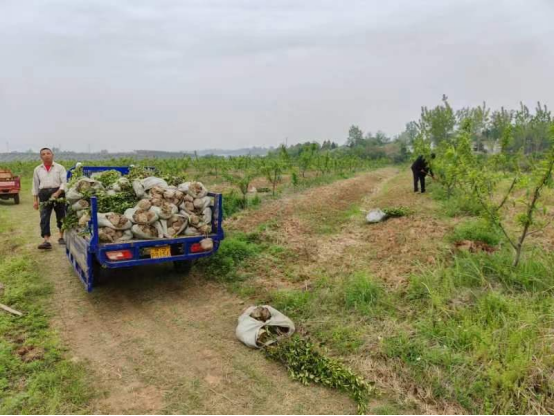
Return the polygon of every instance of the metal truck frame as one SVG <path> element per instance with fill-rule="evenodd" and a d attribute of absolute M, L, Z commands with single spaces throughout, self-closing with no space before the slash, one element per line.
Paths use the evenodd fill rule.
<path fill-rule="evenodd" d="M 221 194 L 211 193 L 207 195 L 214 198 L 212 226 L 212 232 L 207 236 L 202 236 L 156 239 L 152 240 L 134 240 L 123 243 L 100 243 L 98 238 L 97 197 L 91 197 L 91 220 L 89 224 L 89 235 L 81 235 L 74 230 L 65 231 L 66 254 L 74 269 L 84 285 L 87 292 L 91 292 L 97 282 L 101 269 L 114 269 L 172 262 L 177 266 L 181 265 L 185 270 L 189 269 L 194 260 L 215 254 L 224 238 L 224 232 L 222 227 L 223 213 L 223 199 Z M 83 175 L 89 176 L 94 173 L 109 170 L 117 170 L 123 175 L 129 174 L 129 167 L 99 167 L 83 166 Z M 151 258 L 150 249 L 155 248 L 166 247 L 169 246 L 171 255 L 167 257 L 157 258 Z M 213 239 L 213 249 L 209 251 L 203 251 L 199 241 L 207 237 Z M 68 182 L 72 176 L 75 166 L 67 172 Z"/>

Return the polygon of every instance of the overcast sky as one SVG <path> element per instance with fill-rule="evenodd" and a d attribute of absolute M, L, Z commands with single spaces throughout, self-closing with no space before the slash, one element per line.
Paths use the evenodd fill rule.
<path fill-rule="evenodd" d="M 491 107 L 517 107 L 520 100 L 532 105 L 537 101 L 554 105 L 554 0 L 394 0 L 384 1 L 246 0 L 150 1 L 126 0 L 0 0 L 0 150 L 24 150 L 49 145 L 71 150 L 126 150 L 141 149 L 184 150 L 278 145 L 288 137 L 288 144 L 309 140 L 344 142 L 350 125 L 357 124 L 365 131 L 382 130 L 391 136 L 400 132 L 407 121 L 418 118 L 421 105 L 437 105 L 445 92 L 455 107 L 480 104 L 484 99 Z"/>

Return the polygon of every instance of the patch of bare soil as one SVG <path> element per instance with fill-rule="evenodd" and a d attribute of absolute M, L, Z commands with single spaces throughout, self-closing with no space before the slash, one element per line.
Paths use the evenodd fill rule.
<path fill-rule="evenodd" d="M 457 250 L 463 251 L 467 251 L 473 253 L 483 252 L 492 253 L 498 249 L 485 243 L 480 241 L 464 240 L 455 243 L 454 245 Z"/>
<path fill-rule="evenodd" d="M 27 363 L 30 362 L 43 359 L 45 351 L 41 347 L 27 346 L 23 346 L 18 348 L 16 352 L 22 361 Z"/>
<path fill-rule="evenodd" d="M 301 214 L 309 214 L 319 219 L 319 213 L 328 216 L 347 209 L 352 204 L 358 202 L 369 193 L 373 192 L 380 182 L 393 176 L 397 170 L 393 168 L 385 168 L 361 174 L 349 179 L 338 181 L 331 184 L 309 189 L 304 192 L 284 197 L 266 204 L 259 209 L 243 211 L 227 222 L 226 227 L 231 230 L 247 232 L 254 230 L 259 225 L 270 222 L 286 229 L 288 224 Z M 292 232 L 290 236 L 295 235 L 294 226 L 289 228 Z"/>

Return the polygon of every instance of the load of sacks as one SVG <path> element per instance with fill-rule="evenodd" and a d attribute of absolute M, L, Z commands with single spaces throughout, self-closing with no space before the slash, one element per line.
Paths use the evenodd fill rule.
<path fill-rule="evenodd" d="M 66 197 L 71 209 L 76 212 L 79 219 L 79 226 L 85 227 L 90 219 L 90 203 L 86 195 L 93 195 L 102 192 L 110 196 L 116 195 L 123 190 L 132 188 L 137 200 L 137 205 L 120 213 L 116 212 L 98 213 L 99 241 L 106 243 L 124 242 L 134 239 L 144 240 L 149 239 L 174 238 L 181 236 L 197 236 L 208 235 L 212 229 L 213 201 L 204 185 L 199 182 L 186 182 L 176 186 L 169 186 L 164 179 L 153 177 L 134 180 L 131 185 L 126 177 L 122 177 L 107 189 L 99 182 L 89 178 L 81 178 L 68 190 Z"/>

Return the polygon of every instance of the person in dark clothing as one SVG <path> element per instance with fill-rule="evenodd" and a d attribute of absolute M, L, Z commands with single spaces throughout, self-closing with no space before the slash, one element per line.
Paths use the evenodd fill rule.
<path fill-rule="evenodd" d="M 434 179 L 434 174 L 429 164 L 423 155 L 420 155 L 412 165 L 411 168 L 413 173 L 414 185 L 414 192 L 418 192 L 418 186 L 420 183 L 421 189 L 421 193 L 425 193 L 425 179 L 428 173 Z M 431 155 L 431 159 L 435 159 L 435 155 L 433 152 Z"/>

